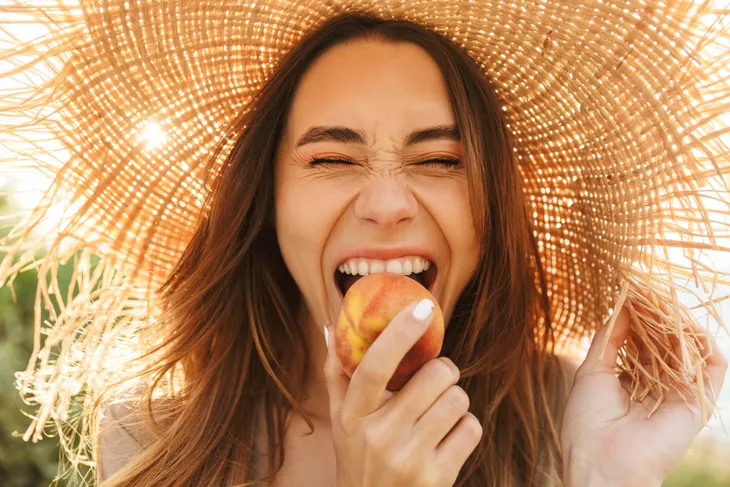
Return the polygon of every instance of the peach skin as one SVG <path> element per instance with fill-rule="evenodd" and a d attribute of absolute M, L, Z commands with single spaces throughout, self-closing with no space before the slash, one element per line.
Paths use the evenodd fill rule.
<path fill-rule="evenodd" d="M 399 390 L 422 365 L 440 354 L 444 337 L 444 320 L 442 311 L 433 295 L 418 282 L 404 275 L 384 272 L 366 275 L 355 282 L 348 290 L 345 296 L 335 329 L 336 351 L 345 372 L 351 377 L 367 350 L 393 318 L 407 305 L 417 300 L 428 298 L 434 303 L 434 311 L 431 323 L 426 331 L 404 357 L 386 388 L 391 392 Z"/>

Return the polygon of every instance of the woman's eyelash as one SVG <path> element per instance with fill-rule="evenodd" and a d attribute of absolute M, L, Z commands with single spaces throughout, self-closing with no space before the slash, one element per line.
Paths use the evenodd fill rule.
<path fill-rule="evenodd" d="M 347 159 L 321 158 L 314 158 L 309 161 L 310 166 L 323 165 L 352 165 L 354 161 Z M 461 160 L 454 158 L 432 158 L 413 164 L 418 165 L 431 165 L 454 166 L 461 164 Z"/>
<path fill-rule="evenodd" d="M 456 166 L 460 165 L 462 161 L 460 159 L 452 158 L 433 158 L 417 163 L 417 165 L 421 165 L 436 164 L 448 166 Z"/>
<path fill-rule="evenodd" d="M 309 161 L 310 166 L 323 165 L 333 165 L 342 164 L 347 165 L 352 164 L 352 160 L 344 159 L 320 158 L 314 158 Z"/>

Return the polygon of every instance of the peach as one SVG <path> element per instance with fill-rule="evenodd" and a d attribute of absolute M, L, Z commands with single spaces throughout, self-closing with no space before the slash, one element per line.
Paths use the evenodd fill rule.
<path fill-rule="evenodd" d="M 425 298 L 430 299 L 434 304 L 434 311 L 430 326 L 417 342 L 403 358 L 389 382 L 387 388 L 391 391 L 398 391 L 423 364 L 439 355 L 444 340 L 444 320 L 442 311 L 433 295 L 423 286 L 415 280 L 403 275 L 385 272 L 366 275 L 355 282 L 346 292 L 336 326 L 335 333 L 337 354 L 347 375 L 351 377 L 370 346 L 390 322 L 404 307 L 413 302 Z"/>

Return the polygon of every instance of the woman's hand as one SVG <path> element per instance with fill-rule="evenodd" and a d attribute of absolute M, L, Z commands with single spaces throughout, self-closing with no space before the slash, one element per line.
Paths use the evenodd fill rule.
<path fill-rule="evenodd" d="M 330 333 L 325 371 L 329 396 L 333 438 L 336 455 L 338 487 L 452 487 L 462 466 L 479 442 L 482 435 L 482 428 L 475 416 L 468 412 L 469 399 L 464 390 L 455 385 L 459 377 L 459 370 L 449 359 L 441 357 L 429 361 L 411 378 L 401 390 L 393 394 L 386 390 L 386 386 L 404 356 L 427 329 L 431 316 L 419 321 L 412 314 L 417 303 L 412 303 L 401 311 L 389 324 L 369 348 L 350 380 L 343 370 L 335 351 L 335 335 Z"/>
<path fill-rule="evenodd" d="M 676 390 L 665 391 L 663 401 L 648 420 L 647 416 L 658 399 L 658 395 L 650 394 L 641 402 L 630 400 L 630 378 L 616 376 L 612 369 L 616 364 L 619 349 L 629 335 L 629 318 L 627 309 L 622 308 L 606 347 L 604 358 L 600 357 L 604 338 L 608 330 L 606 324 L 596 333 L 586 358 L 578 370 L 564 410 L 561 438 L 564 463 L 564 478 L 566 487 L 585 486 L 658 487 L 686 454 L 694 438 L 702 428 L 699 402 L 686 390 L 685 395 L 693 411 Z M 716 343 L 701 329 L 693 328 L 703 348 L 703 357 L 709 353 L 711 340 L 713 354 L 706 357 L 706 372 L 715 393 L 718 397 L 729 365 L 727 360 L 721 353 Z M 643 349 L 639 354 L 642 361 L 649 357 Z M 679 341 L 672 339 L 679 357 Z M 668 384 L 670 379 L 662 375 L 663 383 Z M 715 404 L 707 391 L 710 404 Z"/>

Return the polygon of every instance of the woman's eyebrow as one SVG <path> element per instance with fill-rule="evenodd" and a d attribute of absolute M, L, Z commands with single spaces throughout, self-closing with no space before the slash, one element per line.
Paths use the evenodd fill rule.
<path fill-rule="evenodd" d="M 312 126 L 300 137 L 296 144 L 297 148 L 306 144 L 324 141 L 333 141 L 346 143 L 365 144 L 367 139 L 363 132 L 343 126 Z M 427 141 L 443 139 L 457 141 L 462 141 L 459 132 L 455 125 L 441 125 L 414 130 L 405 137 L 404 145 L 407 146 Z"/>

